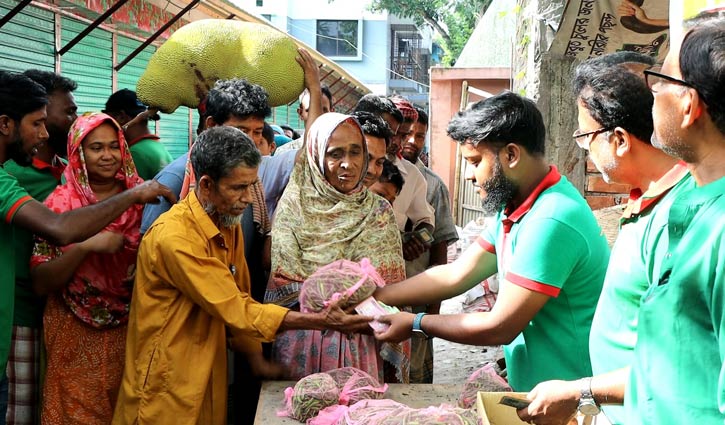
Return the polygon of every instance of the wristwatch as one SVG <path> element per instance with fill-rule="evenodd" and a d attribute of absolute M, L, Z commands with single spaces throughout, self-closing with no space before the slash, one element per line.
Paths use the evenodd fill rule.
<path fill-rule="evenodd" d="M 422 318 L 427 314 L 423 312 L 419 312 L 421 313 L 417 313 L 415 317 L 413 322 L 412 329 L 413 332 L 421 335 L 426 338 L 430 337 L 422 330 L 421 325 Z"/>
<path fill-rule="evenodd" d="M 580 413 L 587 416 L 594 416 L 598 415 L 601 411 L 601 409 L 594 399 L 591 389 L 591 382 L 592 378 L 588 377 L 581 380 L 580 398 L 577 410 Z"/>

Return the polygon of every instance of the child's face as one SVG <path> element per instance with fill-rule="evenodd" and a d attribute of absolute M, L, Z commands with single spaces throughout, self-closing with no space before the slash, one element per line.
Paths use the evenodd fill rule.
<path fill-rule="evenodd" d="M 393 183 L 387 182 L 382 182 L 378 181 L 368 188 L 373 192 L 384 198 L 392 205 L 396 198 L 398 194 L 397 187 Z"/>

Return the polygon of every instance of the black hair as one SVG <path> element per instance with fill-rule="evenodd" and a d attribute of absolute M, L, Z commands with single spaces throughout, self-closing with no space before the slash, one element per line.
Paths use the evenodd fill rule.
<path fill-rule="evenodd" d="M 298 132 L 294 129 L 291 127 L 287 125 L 280 125 L 280 127 L 284 130 L 288 130 L 292 132 L 292 140 L 300 138 L 300 136 Z"/>
<path fill-rule="evenodd" d="M 655 58 L 638 52 L 628 51 L 620 51 L 593 58 L 584 61 L 575 68 L 572 79 L 572 89 L 575 96 L 578 96 L 590 78 L 607 69 L 612 67 L 629 63 L 643 64 L 649 67 L 655 65 Z"/>
<path fill-rule="evenodd" d="M 268 144 L 270 144 L 274 143 L 274 139 L 275 135 L 274 131 L 271 126 L 267 123 L 265 121 L 262 133 L 263 138 L 267 140 Z"/>
<path fill-rule="evenodd" d="M 393 135 L 392 131 L 385 120 L 379 116 L 368 112 L 359 111 L 353 112 L 352 116 L 356 118 L 360 124 L 364 134 L 373 136 L 374 137 L 383 138 L 387 147 L 390 143 L 391 138 Z"/>
<path fill-rule="evenodd" d="M 543 155 L 545 151 L 545 129 L 542 116 L 534 102 L 510 91 L 506 91 L 493 97 L 475 103 L 470 109 L 457 113 L 450 121 L 447 130 L 449 136 L 459 143 L 470 143 L 477 147 L 482 141 L 488 144 L 502 146 L 509 143 L 514 143 L 523 147 L 531 154 Z"/>
<path fill-rule="evenodd" d="M 221 125 L 225 122 L 232 116 L 244 119 L 250 116 L 263 119 L 271 115 L 271 109 L 268 103 L 268 94 L 261 86 L 249 83 L 245 80 L 241 79 L 232 79 L 228 80 L 219 80 L 209 92 L 207 96 L 206 105 L 206 117 L 211 116 L 217 125 Z"/>
<path fill-rule="evenodd" d="M 694 87 L 706 105 L 713 122 L 721 133 L 725 134 L 725 19 L 718 18 L 705 20 L 693 27 L 684 37 L 679 55 L 680 69 L 684 80 Z"/>
<path fill-rule="evenodd" d="M 250 168 L 259 166 L 261 159 L 261 154 L 251 139 L 239 129 L 227 126 L 216 126 L 203 131 L 197 138 L 190 155 L 191 165 L 198 180 L 206 174 L 216 183 L 222 178 L 228 176 L 231 171 L 241 165 Z"/>
<path fill-rule="evenodd" d="M 427 113 L 421 108 L 416 106 L 415 109 L 418 113 L 418 117 L 417 122 L 426 126 L 430 125 L 429 124 L 429 118 Z"/>
<path fill-rule="evenodd" d="M 397 189 L 397 193 L 399 194 L 403 187 L 405 181 L 399 169 L 391 160 L 385 159 L 383 162 L 383 168 L 382 173 L 378 181 L 382 183 L 392 183 Z"/>
<path fill-rule="evenodd" d="M 591 68 L 577 74 L 577 80 L 586 81 L 577 95 L 577 99 L 581 102 L 592 118 L 598 122 L 603 128 L 612 129 L 618 126 L 623 128 L 645 143 L 650 143 L 653 130 L 652 108 L 654 99 L 652 94 L 645 82 L 641 77 L 619 66 L 597 69 Z"/>
<path fill-rule="evenodd" d="M 47 94 L 45 90 L 42 86 L 23 74 L 15 72 L 0 70 L 0 115 L 5 115 L 18 122 L 26 115 L 36 111 L 48 104 Z"/>
<path fill-rule="evenodd" d="M 47 94 L 49 95 L 56 91 L 60 91 L 66 93 L 74 92 L 78 87 L 77 83 L 73 80 L 56 73 L 52 72 L 35 69 L 31 69 L 23 72 L 24 75 L 30 78 L 37 83 L 43 86 Z"/>
<path fill-rule="evenodd" d="M 359 112 L 357 111 L 368 112 L 380 116 L 382 116 L 385 112 L 391 114 L 395 120 L 401 123 L 403 122 L 403 116 L 391 100 L 384 97 L 372 94 L 367 94 L 360 98 L 355 107 L 353 112 Z"/>
<path fill-rule="evenodd" d="M 328 98 L 329 102 L 331 108 L 333 108 L 333 101 L 332 94 L 329 87 L 326 85 L 322 85 L 321 88 L 322 95 L 323 95 Z"/>

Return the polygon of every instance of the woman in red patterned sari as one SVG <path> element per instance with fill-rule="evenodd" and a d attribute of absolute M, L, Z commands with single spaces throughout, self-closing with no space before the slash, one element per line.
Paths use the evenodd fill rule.
<path fill-rule="evenodd" d="M 100 233 L 81 243 L 60 247 L 54 246 L 43 240 L 37 240 L 31 260 L 31 277 L 35 291 L 48 296 L 44 317 L 44 332 L 48 358 L 48 366 L 43 392 L 42 423 L 47 424 L 110 424 L 123 369 L 126 329 L 137 251 L 140 240 L 141 205 L 133 205 Z M 141 183 L 119 125 L 109 115 L 94 113 L 79 117 L 72 126 L 68 142 L 68 165 L 64 172 L 65 184 L 60 186 L 46 199 L 45 204 L 58 213 L 96 203 Z"/>

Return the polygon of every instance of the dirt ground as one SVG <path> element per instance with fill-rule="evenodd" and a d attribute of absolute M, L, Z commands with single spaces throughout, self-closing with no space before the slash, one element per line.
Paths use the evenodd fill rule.
<path fill-rule="evenodd" d="M 446 341 L 439 338 L 434 338 L 434 383 L 440 384 L 457 383 L 463 383 L 473 372 L 489 362 L 495 361 L 503 356 L 501 346 L 490 347 L 459 344 Z M 465 294 L 457 297 L 444 301 L 441 307 L 441 313 L 448 314 L 485 310 L 488 306 L 487 302 L 491 299 L 480 298 L 470 303 L 465 303 L 466 299 Z"/>

